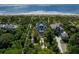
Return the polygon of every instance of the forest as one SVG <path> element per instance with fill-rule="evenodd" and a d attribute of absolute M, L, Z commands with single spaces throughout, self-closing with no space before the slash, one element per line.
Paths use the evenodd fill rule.
<path fill-rule="evenodd" d="M 58 44 L 55 37 L 57 36 L 55 30 L 50 27 L 51 24 L 57 24 L 55 23 L 59 24 L 58 23 L 62 24 L 62 26 L 68 35 L 67 41 L 64 41 L 62 38 L 62 40 L 66 45 L 67 43 L 67 47 L 65 52 L 62 53 L 65 54 L 75 54 L 79 53 L 79 16 L 77 15 L 0 15 L 0 54 L 62 54 L 59 49 Z M 36 28 L 36 24 L 41 22 L 43 23 L 46 25 L 46 29 L 41 36 L 41 34 L 40 34 Z M 7 28 L 1 28 L 2 24 L 12 24 L 18 26 L 14 29 L 10 28 L 7 26 Z M 43 41 L 45 42 L 40 43 L 40 41 L 44 40 Z M 43 44 L 45 47 L 42 48 Z"/>

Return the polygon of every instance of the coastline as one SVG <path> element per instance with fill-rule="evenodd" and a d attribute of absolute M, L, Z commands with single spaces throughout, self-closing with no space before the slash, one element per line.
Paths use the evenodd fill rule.
<path fill-rule="evenodd" d="M 45 12 L 47 11 L 33 11 L 31 12 L 27 12 L 23 13 L 19 12 L 20 13 L 0 13 L 0 15 L 6 15 L 4 16 L 9 15 L 27 15 L 25 16 L 32 15 L 47 15 L 52 16 L 53 15 L 57 15 L 64 16 L 62 15 L 73 16 L 79 16 L 79 14 L 73 13 L 66 13 L 62 12 L 50 11 Z"/>

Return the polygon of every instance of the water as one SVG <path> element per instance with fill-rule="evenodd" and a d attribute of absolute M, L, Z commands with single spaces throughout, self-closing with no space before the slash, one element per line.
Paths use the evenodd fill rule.
<path fill-rule="evenodd" d="M 34 4 L 30 5 L 10 5 L 6 4 L 8 5 L 0 5 L 0 12 L 1 14 L 10 13 L 26 13 L 24 12 L 28 13 L 27 12 L 39 11 L 43 11 L 47 12 L 52 11 L 57 12 L 70 13 L 74 13 L 79 14 L 79 4 L 74 4 L 68 5 L 70 4 L 56 4 L 58 5 L 54 4 L 47 4 L 49 5 L 43 4 L 45 5 L 41 4 L 35 5 L 36 4 L 32 5 Z"/>

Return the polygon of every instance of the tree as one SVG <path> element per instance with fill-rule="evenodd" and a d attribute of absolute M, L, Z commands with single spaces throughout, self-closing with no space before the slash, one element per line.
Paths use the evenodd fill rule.
<path fill-rule="evenodd" d="M 51 50 L 46 48 L 44 49 L 42 49 L 38 51 L 38 54 L 52 54 L 56 53 Z"/>
<path fill-rule="evenodd" d="M 39 41 L 39 37 L 38 33 L 34 27 L 32 31 L 32 32 L 35 44 L 36 43 L 40 42 Z"/>
<path fill-rule="evenodd" d="M 9 33 L 4 33 L 6 34 L 2 34 L 0 37 L 0 49 L 11 47 L 12 43 L 13 39 L 14 41 L 14 36 L 13 35 Z"/>
<path fill-rule="evenodd" d="M 23 32 L 19 27 L 16 31 L 14 37 L 15 35 L 15 40 L 19 40 L 20 39 Z"/>
<path fill-rule="evenodd" d="M 22 48 L 21 41 L 19 40 L 17 40 L 13 42 L 12 48 L 16 48 L 21 49 Z"/>
<path fill-rule="evenodd" d="M 5 50 L 4 54 L 21 54 L 22 53 L 22 49 L 14 48 L 9 48 Z"/>
<path fill-rule="evenodd" d="M 48 29 L 45 33 L 45 37 L 47 37 L 47 41 L 51 46 L 52 44 L 53 38 L 55 37 L 54 33 L 49 27 Z"/>
<path fill-rule="evenodd" d="M 20 41 L 23 48 L 24 46 L 24 45 L 27 35 L 27 33 L 22 33 L 22 35 L 20 39 Z"/>
<path fill-rule="evenodd" d="M 77 33 L 76 33 L 70 37 L 68 45 L 68 53 L 79 53 L 79 32 Z"/>

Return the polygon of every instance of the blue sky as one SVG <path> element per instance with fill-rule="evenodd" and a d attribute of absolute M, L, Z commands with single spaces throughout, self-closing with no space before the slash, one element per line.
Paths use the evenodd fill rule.
<path fill-rule="evenodd" d="M 21 5 L 17 4 L 18 5 L 13 4 L 15 5 L 11 5 L 5 4 L 6 5 L 2 4 L 4 5 L 0 5 L 0 13 L 4 14 L 7 13 L 24 13 L 36 11 L 41 11 L 48 12 L 53 11 L 57 12 L 70 13 L 75 13 L 79 14 L 79 5 L 77 4 L 71 5 L 67 4 L 69 5 L 65 4 L 56 4 L 58 5 L 54 4 L 44 4 L 30 5 L 23 5 L 25 4 Z"/>

